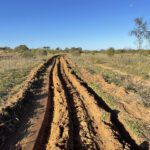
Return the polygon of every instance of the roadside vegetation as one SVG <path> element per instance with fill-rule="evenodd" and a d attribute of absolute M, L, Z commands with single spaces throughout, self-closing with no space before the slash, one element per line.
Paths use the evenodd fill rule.
<path fill-rule="evenodd" d="M 139 141 L 149 140 L 150 130 L 149 125 L 150 121 L 149 117 L 145 117 L 149 115 L 150 105 L 150 50 L 138 50 L 140 51 L 132 50 L 116 50 L 113 48 L 109 49 L 104 51 L 99 52 L 95 51 L 90 52 L 86 51 L 83 52 L 77 57 L 71 53 L 69 56 L 73 66 L 73 71 L 86 81 L 89 85 L 91 87 L 100 95 L 111 108 L 119 111 L 119 117 L 125 125 L 130 131 L 133 136 Z"/>
<path fill-rule="evenodd" d="M 47 52 L 46 50 L 30 50 L 27 46 L 23 45 L 17 47 L 13 50 L 8 48 L 4 48 L 0 50 L 0 103 L 7 99 L 14 94 L 18 92 L 18 90 L 22 87 L 24 82 L 27 78 L 31 70 L 33 69 L 43 62 L 49 58 L 52 54 Z"/>

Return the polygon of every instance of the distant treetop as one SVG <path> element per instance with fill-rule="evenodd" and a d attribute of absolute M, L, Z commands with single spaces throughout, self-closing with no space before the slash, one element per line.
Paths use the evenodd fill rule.
<path fill-rule="evenodd" d="M 15 46 L 15 51 L 20 52 L 29 51 L 30 49 L 25 45 L 20 45 L 16 47 Z"/>

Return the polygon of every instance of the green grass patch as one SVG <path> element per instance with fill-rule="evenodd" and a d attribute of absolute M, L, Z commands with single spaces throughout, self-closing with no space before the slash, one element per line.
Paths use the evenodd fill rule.
<path fill-rule="evenodd" d="M 125 122 L 126 120 L 126 123 L 130 129 L 137 137 L 144 138 L 145 140 L 149 140 L 147 139 L 148 135 L 149 133 L 150 135 L 150 132 L 147 131 L 149 131 L 147 125 L 146 127 L 143 123 L 136 120 L 132 118 L 126 118 Z"/>
<path fill-rule="evenodd" d="M 10 96 L 13 94 L 14 94 L 19 91 L 19 89 L 27 78 L 31 70 L 49 58 L 51 57 L 49 56 L 41 56 L 40 58 L 38 54 L 37 58 L 35 54 L 35 57 L 31 57 L 27 58 L 21 55 L 21 56 L 17 53 L 13 53 L 12 57 L 5 58 L 0 59 L 0 102 L 5 100 Z"/>

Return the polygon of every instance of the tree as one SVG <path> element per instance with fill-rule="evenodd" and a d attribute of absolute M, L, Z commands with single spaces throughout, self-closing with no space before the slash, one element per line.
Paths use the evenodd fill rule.
<path fill-rule="evenodd" d="M 20 52 L 30 51 L 29 50 L 29 48 L 25 45 L 20 45 L 16 47 L 15 50 L 15 51 Z"/>
<path fill-rule="evenodd" d="M 147 21 L 144 21 L 143 18 L 139 17 L 140 18 L 136 18 L 134 21 L 136 26 L 130 33 L 131 36 L 135 36 L 135 37 L 137 40 L 137 45 L 138 49 L 141 49 L 142 47 L 142 43 L 143 45 L 144 40 L 149 40 L 150 42 L 150 31 L 148 31 L 148 28 Z"/>
<path fill-rule="evenodd" d="M 0 47 L 0 50 L 11 50 L 11 48 L 9 47 Z"/>
<path fill-rule="evenodd" d="M 43 49 L 46 50 L 50 50 L 50 47 L 48 46 L 44 46 Z"/>
<path fill-rule="evenodd" d="M 56 50 L 57 51 L 61 51 L 61 48 L 57 47 Z"/>
<path fill-rule="evenodd" d="M 107 51 L 107 55 L 109 56 L 113 56 L 115 53 L 115 49 L 112 47 L 110 47 Z"/>

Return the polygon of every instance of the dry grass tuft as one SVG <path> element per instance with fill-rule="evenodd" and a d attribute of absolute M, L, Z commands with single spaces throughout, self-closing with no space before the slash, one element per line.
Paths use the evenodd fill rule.
<path fill-rule="evenodd" d="M 20 55 L 16 53 L 12 53 L 12 55 L 10 55 L 3 53 L 0 57 L 0 102 L 4 101 L 5 100 L 10 96 L 18 91 L 21 87 L 23 83 L 27 78 L 28 75 L 30 71 L 44 61 L 44 59 L 50 58 L 49 57 L 49 56 L 27 57 L 29 58 Z"/>

